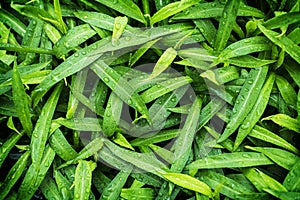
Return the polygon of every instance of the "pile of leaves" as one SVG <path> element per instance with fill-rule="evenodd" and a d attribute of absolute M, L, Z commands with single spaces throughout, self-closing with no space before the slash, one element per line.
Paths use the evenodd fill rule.
<path fill-rule="evenodd" d="M 300 130 L 300 0 L 206 0 L 59 0 L 14 0 L 3 0 L 0 9 L 0 161 L 0 199 L 109 199 L 187 199 L 191 200 L 214 199 L 300 199 L 300 162 L 299 158 Z"/>

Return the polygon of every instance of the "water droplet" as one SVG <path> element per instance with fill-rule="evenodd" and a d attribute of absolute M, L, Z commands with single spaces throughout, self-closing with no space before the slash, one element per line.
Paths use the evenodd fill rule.
<path fill-rule="evenodd" d="M 130 105 L 133 103 L 131 99 L 130 99 L 126 102 Z"/>
<path fill-rule="evenodd" d="M 223 18 L 227 19 L 225 18 L 227 18 L 227 13 L 225 11 L 223 14 Z"/>
<path fill-rule="evenodd" d="M 116 23 L 115 26 L 116 29 L 121 29 L 121 24 L 120 23 Z"/>
<path fill-rule="evenodd" d="M 86 19 L 89 17 L 85 15 L 83 18 Z"/>
<path fill-rule="evenodd" d="M 127 41 L 131 40 L 131 37 L 130 36 L 126 36 L 125 39 Z"/>
<path fill-rule="evenodd" d="M 77 57 L 80 55 L 77 53 L 75 53 L 74 56 Z"/>
<path fill-rule="evenodd" d="M 84 51 L 83 50 L 82 55 L 86 55 L 86 52 Z"/>
<path fill-rule="evenodd" d="M 66 48 L 70 48 L 70 45 L 66 42 L 65 41 L 64 45 Z"/>
<path fill-rule="evenodd" d="M 108 83 L 109 81 L 110 80 L 106 77 L 102 80 L 104 80 L 104 82 Z"/>
<path fill-rule="evenodd" d="M 241 127 L 242 129 L 246 129 L 250 126 L 250 122 L 246 122 L 248 123 L 242 125 Z"/>
<path fill-rule="evenodd" d="M 244 154 L 243 152 L 242 157 L 247 158 L 249 158 L 249 155 L 245 153 Z"/>

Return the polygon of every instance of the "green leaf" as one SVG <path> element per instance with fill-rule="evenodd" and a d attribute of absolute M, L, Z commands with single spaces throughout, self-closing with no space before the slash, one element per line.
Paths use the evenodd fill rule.
<path fill-rule="evenodd" d="M 21 176 L 24 170 L 27 165 L 28 160 L 30 156 L 30 151 L 26 151 L 18 160 L 13 166 L 9 172 L 8 173 L 4 181 L 0 187 L 1 191 L 0 194 L 0 198 L 1 200 L 4 199 L 15 184 L 17 181 Z"/>
<path fill-rule="evenodd" d="M 219 22 L 219 25 L 214 44 L 214 48 L 216 51 L 220 51 L 224 49 L 232 31 L 234 23 L 236 19 L 240 3 L 240 0 L 234 0 L 230 1 L 227 1 L 225 5 L 224 9 L 222 13 L 222 16 Z"/>
<path fill-rule="evenodd" d="M 85 24 L 79 26 L 77 26 L 69 30 L 64 36 L 59 39 L 57 43 L 54 44 L 53 51 L 55 52 L 56 56 L 60 58 L 65 55 L 76 47 L 90 38 L 96 34 L 96 33 L 89 25 Z"/>
<path fill-rule="evenodd" d="M 156 194 L 154 190 L 155 189 L 149 188 L 123 188 L 121 191 L 121 192 L 120 196 L 125 199 L 136 199 L 147 200 L 154 199 Z"/>
<path fill-rule="evenodd" d="M 273 115 L 263 118 L 263 120 L 271 120 L 275 123 L 281 126 L 289 129 L 294 131 L 298 133 L 300 133 L 300 124 L 299 120 L 293 118 L 287 115 L 283 114 L 277 114 Z"/>
<path fill-rule="evenodd" d="M 297 161 L 297 160 L 299 157 L 287 151 L 281 149 L 268 147 L 254 147 L 246 146 L 246 148 L 262 153 L 275 163 L 284 168 L 290 170 L 292 167 Z"/>
<path fill-rule="evenodd" d="M 243 39 L 228 46 L 222 51 L 218 57 L 218 60 L 223 61 L 227 60 L 234 57 L 242 56 L 250 54 L 255 52 L 266 51 L 270 50 L 271 49 L 271 45 L 269 45 L 268 39 L 262 36 L 256 36 L 254 37 Z"/>
<path fill-rule="evenodd" d="M 164 81 L 153 86 L 141 94 L 142 99 L 147 103 L 152 101 L 165 94 L 190 83 L 193 81 L 190 77 L 186 76 L 184 77 L 178 77 L 170 79 L 166 81 Z"/>
<path fill-rule="evenodd" d="M 145 146 L 151 144 L 153 144 L 169 140 L 174 138 L 178 135 L 179 131 L 177 129 L 173 129 L 171 130 L 167 130 L 161 131 L 158 133 L 154 135 L 150 133 L 151 134 L 145 135 L 141 138 L 137 138 L 131 141 L 130 144 L 133 146 Z"/>
<path fill-rule="evenodd" d="M 75 189 L 74 190 L 74 200 L 81 200 L 88 199 L 89 197 L 91 192 L 92 172 L 96 167 L 96 163 L 95 163 L 92 161 L 90 161 L 80 160 L 79 163 L 76 168 L 74 185 Z"/>
<path fill-rule="evenodd" d="M 123 14 L 140 22 L 144 24 L 146 24 L 146 21 L 141 11 L 137 5 L 131 0 L 116 0 L 112 1 L 100 0 L 96 0 L 96 1 L 101 3 Z"/>
<path fill-rule="evenodd" d="M 109 137 L 111 136 L 117 131 L 118 125 L 120 121 L 123 104 L 123 101 L 114 93 L 112 93 L 109 98 L 107 104 L 104 114 L 103 121 L 103 133 Z"/>
<path fill-rule="evenodd" d="M 179 159 L 189 151 L 191 147 L 196 133 L 200 118 L 200 113 L 202 102 L 202 101 L 199 97 L 195 97 L 193 104 L 191 108 L 191 112 L 188 115 L 186 119 L 185 123 L 183 127 L 180 131 L 176 140 L 176 142 L 172 148 L 174 148 L 174 151 L 175 159 Z"/>
<path fill-rule="evenodd" d="M 216 1 L 212 2 L 208 2 L 200 3 L 192 7 L 185 10 L 184 12 L 176 14 L 172 19 L 176 20 L 183 19 L 191 19 L 210 18 L 214 18 L 221 17 L 224 9 L 224 4 L 220 2 Z M 247 16 L 260 18 L 264 18 L 264 14 L 265 15 L 262 11 L 252 7 L 246 5 L 241 2 L 241 4 L 237 12 L 237 16 Z"/>
<path fill-rule="evenodd" d="M 168 48 L 161 56 L 155 65 L 151 74 L 150 77 L 151 78 L 157 77 L 159 75 L 164 71 L 171 65 L 173 61 L 176 57 L 177 56 L 177 52 L 176 50 L 172 48 Z"/>
<path fill-rule="evenodd" d="M 41 48 L 33 47 L 22 45 L 23 46 L 12 44 L 6 44 L 0 43 L 0 50 L 12 51 L 17 52 L 34 53 L 47 54 L 54 55 L 54 52 L 52 50 Z"/>
<path fill-rule="evenodd" d="M 14 30 L 21 36 L 24 37 L 26 31 L 26 27 L 24 23 L 20 21 L 17 17 L 4 9 L 0 9 L 0 20 L 4 23 L 5 23 Z"/>
<path fill-rule="evenodd" d="M 115 134 L 115 136 L 113 140 L 115 143 L 121 145 L 119 146 L 125 147 L 129 149 L 134 150 L 134 149 L 131 145 L 127 140 L 125 136 L 118 132 Z"/>
<path fill-rule="evenodd" d="M 153 26 L 153 24 L 154 24 L 163 20 L 169 17 L 186 9 L 200 2 L 202 0 L 189 0 L 185 1 L 180 1 L 172 3 L 169 4 L 160 9 L 151 17 L 150 21 L 150 25 Z"/>
<path fill-rule="evenodd" d="M 75 118 L 69 119 L 59 118 L 54 120 L 53 119 L 52 123 L 61 125 L 73 130 L 82 131 L 102 131 L 102 129 L 100 125 L 99 119 L 95 118 Z"/>
<path fill-rule="evenodd" d="M 59 156 L 64 160 L 70 160 L 77 156 L 77 152 L 76 152 L 63 134 L 60 129 L 56 129 L 56 130 L 51 136 L 49 139 L 49 143 L 51 147 L 55 152 L 58 156 Z"/>
<path fill-rule="evenodd" d="M 228 138 L 242 123 L 243 121 L 247 116 L 255 104 L 259 95 L 261 89 L 267 74 L 268 68 L 267 66 L 256 69 L 251 69 L 251 70 L 248 77 L 243 86 L 235 102 L 233 109 L 232 108 L 233 113 L 230 118 L 230 120 L 221 136 L 218 140 L 218 142 L 221 142 Z"/>
<path fill-rule="evenodd" d="M 43 157 L 44 151 L 48 136 L 51 124 L 51 120 L 54 114 L 57 104 L 62 88 L 62 84 L 58 84 L 57 86 L 48 99 L 42 110 L 38 120 L 36 124 L 32 133 L 31 142 L 30 144 L 31 148 L 31 154 L 32 164 L 35 168 L 39 168 L 39 166 Z"/>
<path fill-rule="evenodd" d="M 212 45 L 214 42 L 215 36 L 217 31 L 214 25 L 210 19 L 201 19 L 197 20 L 193 20 L 193 21 L 204 37 L 209 43 L 212 47 Z M 193 13 L 199 13 L 199 9 L 198 8 L 196 12 Z M 205 2 L 204 4 L 198 4 L 204 6 Z M 195 6 L 191 8 L 194 8 L 198 6 Z M 185 13 L 189 11 L 187 10 L 186 10 Z M 186 14 L 185 16 L 187 16 Z"/>
<path fill-rule="evenodd" d="M 7 139 L 0 148 L 1 153 L 0 156 L 0 167 L 1 167 L 3 163 L 5 160 L 5 159 L 11 150 L 22 136 L 21 134 L 15 133 L 12 135 L 8 137 L 10 138 L 7 138 Z"/>
<path fill-rule="evenodd" d="M 131 151 L 117 146 L 111 142 L 107 140 L 104 141 L 105 144 L 118 158 L 130 163 L 141 169 L 155 174 L 158 173 L 165 173 L 166 167 L 163 163 L 156 158 L 152 158 L 151 154 L 145 153 L 140 153 Z"/>
<path fill-rule="evenodd" d="M 109 31 L 113 31 L 114 23 L 114 18 L 106 14 L 97 12 L 79 11 L 78 11 L 74 13 L 75 16 L 85 22 L 93 26 L 100 27 L 98 28 L 104 29 Z M 125 28 L 124 32 L 132 31 L 134 28 L 127 24 Z"/>
<path fill-rule="evenodd" d="M 283 185 L 273 178 L 267 175 L 261 171 L 255 168 L 244 169 L 243 172 L 244 174 L 251 183 L 255 186 L 257 190 L 261 192 L 265 189 L 269 188 L 270 189 L 274 189 L 274 190 L 286 192 L 287 191 L 285 187 Z"/>
<path fill-rule="evenodd" d="M 275 190 L 268 189 L 264 189 L 264 191 L 269 192 L 267 193 L 271 194 L 279 199 L 286 200 L 294 199 L 295 200 L 300 199 L 300 195 L 299 197 L 300 193 L 298 192 L 283 192 Z"/>
<path fill-rule="evenodd" d="M 16 4 L 12 4 L 11 7 L 13 8 L 21 14 L 26 16 L 32 18 L 45 21 L 51 23 L 63 33 L 65 32 L 64 27 L 62 27 L 60 22 L 54 17 L 46 11 L 35 6 L 27 5 Z"/>
<path fill-rule="evenodd" d="M 172 173 L 167 173 L 163 174 L 163 177 L 177 185 L 190 190 L 203 194 L 207 196 L 212 197 L 213 194 L 209 186 L 205 183 L 193 177 L 186 174 Z"/>
<path fill-rule="evenodd" d="M 54 173 L 55 182 L 57 186 L 56 188 L 58 189 L 63 197 L 63 198 L 67 198 L 72 199 L 74 198 L 74 189 L 70 190 L 69 188 L 71 188 L 72 184 L 72 183 L 68 177 L 63 175 L 59 170 L 55 170 Z M 74 169 L 71 173 L 74 179 L 75 174 L 75 167 L 72 169 Z M 52 188 L 55 189 L 55 187 Z M 47 177 L 46 175 L 46 177 L 45 180 Z M 73 183 L 74 181 L 73 179 Z"/>
<path fill-rule="evenodd" d="M 300 13 L 298 12 L 293 12 L 289 13 L 285 13 L 274 17 L 270 19 L 263 23 L 264 26 L 268 29 L 274 29 L 279 28 L 290 25 L 296 23 L 300 21 Z"/>
<path fill-rule="evenodd" d="M 30 105 L 29 98 L 25 91 L 24 86 L 23 86 L 19 71 L 16 63 L 14 63 L 14 65 L 12 77 L 12 87 L 14 103 L 18 116 L 23 127 L 28 135 L 31 135 L 33 128 L 32 121 L 31 123 L 30 109 Z"/>
<path fill-rule="evenodd" d="M 148 110 L 143 99 L 142 98 L 135 90 L 129 85 L 127 81 L 122 78 L 120 74 L 119 74 L 102 61 L 97 61 L 91 66 L 92 70 L 97 74 L 108 87 L 110 87 L 117 96 L 130 106 L 131 106 L 141 113 L 143 118 L 145 118 L 150 122 Z"/>
<path fill-rule="evenodd" d="M 257 99 L 255 104 L 250 112 L 246 117 L 242 124 L 238 130 L 238 134 L 235 141 L 233 150 L 236 150 L 243 140 L 248 134 L 258 121 L 263 114 L 267 106 L 269 99 L 273 86 L 275 79 L 275 74 L 272 73 L 265 82 L 262 88 L 260 93 L 261 93 Z"/>
<path fill-rule="evenodd" d="M 300 72 L 300 71 L 299 67 L 292 67 L 293 65 L 297 65 L 296 63 L 290 60 L 286 61 L 283 65 L 284 67 L 288 72 L 293 79 L 295 83 L 299 86 L 300 86 L 300 77 L 298 75 Z"/>
<path fill-rule="evenodd" d="M 51 42 L 55 44 L 61 37 L 61 33 L 54 27 L 51 25 L 47 23 L 45 23 L 43 29 L 47 36 L 51 41 Z"/>
<path fill-rule="evenodd" d="M 123 33 L 127 24 L 128 20 L 128 18 L 126 17 L 116 17 L 114 21 L 114 26 L 112 36 L 112 44 L 114 45 L 118 45 L 119 41 L 119 39 Z"/>
<path fill-rule="evenodd" d="M 283 49 L 294 59 L 299 63 L 300 63 L 300 47 L 287 37 L 284 36 L 279 34 L 276 32 L 269 30 L 260 23 L 258 21 L 258 26 L 261 31 L 263 32 L 266 37 L 270 39 L 273 43 L 277 45 Z"/>
<path fill-rule="evenodd" d="M 246 186 L 227 176 L 225 176 L 223 175 L 210 170 L 203 170 L 205 171 L 201 172 L 200 179 L 206 183 L 216 191 L 219 190 L 220 193 L 234 199 L 236 198 L 236 196 L 244 194 L 254 192 L 250 190 L 246 187 Z"/>
<path fill-rule="evenodd" d="M 40 165 L 37 165 L 37 163 L 33 163 L 31 164 L 26 172 L 25 176 L 18 190 L 18 197 L 20 200 L 20 198 L 28 200 L 32 198 L 34 194 L 44 179 L 53 161 L 55 156 L 55 152 L 52 149 L 52 148 L 47 145 L 44 152 L 42 162 L 41 160 Z"/>
<path fill-rule="evenodd" d="M 53 5 L 54 3 L 54 10 L 59 23 L 63 34 L 65 34 L 67 32 L 67 28 L 63 20 L 61 9 L 59 0 L 54 0 Z"/>
<path fill-rule="evenodd" d="M 272 63 L 276 62 L 276 60 L 270 60 L 260 59 L 249 55 L 245 55 L 245 56 L 234 57 L 229 59 L 227 62 L 230 64 L 241 67 L 246 68 L 256 68 L 271 64 Z"/>
<path fill-rule="evenodd" d="M 159 37 L 158 39 L 151 41 L 150 41 L 146 43 L 137 50 L 130 58 L 129 62 L 129 66 L 132 67 L 147 51 L 148 50 L 157 42 L 161 39 Z"/>
<path fill-rule="evenodd" d="M 228 168 L 245 167 L 256 166 L 265 165 L 269 165 L 273 164 L 273 162 L 261 153 L 245 152 L 236 152 L 232 153 L 225 153 L 218 155 L 210 156 L 203 159 L 200 159 L 193 162 L 186 166 L 186 168 L 190 170 L 195 169 L 200 169 L 221 168 Z"/>
<path fill-rule="evenodd" d="M 51 198 L 52 199 L 58 200 L 63 198 L 59 192 L 56 184 L 52 178 L 48 175 L 47 175 L 43 181 L 40 186 L 41 191 L 46 198 L 49 199 Z"/>
<path fill-rule="evenodd" d="M 276 134 L 264 128 L 257 125 L 256 124 L 249 134 L 250 137 L 253 137 L 264 141 L 278 146 L 284 148 L 293 152 L 297 154 L 299 154 L 299 150 L 288 142 Z"/>
<path fill-rule="evenodd" d="M 101 138 L 96 138 L 89 143 L 79 152 L 77 156 L 70 160 L 69 160 L 65 163 L 60 166 L 59 167 L 58 169 L 65 167 L 71 164 L 75 164 L 76 163 L 81 161 L 79 160 L 83 160 L 86 159 L 95 154 L 102 148 L 103 144 L 103 142 Z"/>
<path fill-rule="evenodd" d="M 283 77 L 279 75 L 276 75 L 276 84 L 279 90 L 282 97 L 287 105 L 294 106 L 296 105 L 297 99 L 297 94 L 296 92 L 289 82 Z"/>
<path fill-rule="evenodd" d="M 117 200 L 122 190 L 122 188 L 125 184 L 132 170 L 132 166 L 127 166 L 127 168 L 120 171 L 110 183 L 105 187 L 103 192 L 101 195 L 100 200 Z"/>
<path fill-rule="evenodd" d="M 300 179 L 297 177 L 299 177 L 300 167 L 300 160 L 298 159 L 297 161 L 290 170 L 284 180 L 283 184 L 287 189 L 289 191 L 295 192 L 299 192 L 300 190 Z"/>

